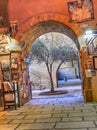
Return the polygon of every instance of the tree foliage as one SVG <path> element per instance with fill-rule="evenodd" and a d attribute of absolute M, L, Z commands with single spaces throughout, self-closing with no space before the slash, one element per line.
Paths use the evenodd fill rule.
<path fill-rule="evenodd" d="M 52 70 L 53 63 L 57 61 L 61 61 L 60 62 L 57 69 L 56 70 L 56 79 L 58 79 L 57 75 L 58 71 L 58 70 L 63 63 L 68 61 L 77 60 L 78 60 L 78 55 L 76 50 L 72 47 L 68 45 L 60 46 L 56 47 L 58 46 L 51 46 L 47 47 L 47 45 L 38 39 L 39 40 L 36 40 L 34 44 L 32 46 L 30 52 L 30 60 L 31 62 L 35 62 L 39 63 L 39 64 L 44 62 L 47 68 L 50 79 L 51 85 L 51 92 L 54 92 L 54 87 L 53 83 Z M 57 85 L 58 87 L 58 84 Z"/>
<path fill-rule="evenodd" d="M 37 62 L 37 63 L 46 62 L 44 63 L 48 62 L 49 58 L 49 52 L 47 48 L 41 41 L 37 40 L 33 45 L 31 48 L 30 55 L 30 61 L 34 61 L 33 60 Z"/>

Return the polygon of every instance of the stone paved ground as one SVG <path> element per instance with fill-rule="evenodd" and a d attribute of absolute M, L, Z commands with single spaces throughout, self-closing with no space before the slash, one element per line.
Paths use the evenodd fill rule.
<path fill-rule="evenodd" d="M 0 130 L 97 130 L 97 104 L 87 104 L 83 103 L 83 98 L 81 95 L 80 97 L 75 95 L 70 97 L 67 94 L 67 98 L 64 94 L 64 96 L 57 97 L 53 97 L 38 99 L 34 99 L 29 102 L 23 106 L 22 106 L 16 110 L 12 110 L 2 111 L 0 113 Z"/>

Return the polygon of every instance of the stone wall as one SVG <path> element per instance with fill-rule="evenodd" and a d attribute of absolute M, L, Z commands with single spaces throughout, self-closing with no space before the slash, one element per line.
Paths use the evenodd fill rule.
<path fill-rule="evenodd" d="M 47 70 L 47 69 L 44 63 L 40 64 L 39 65 L 34 63 L 35 64 L 31 65 L 29 69 L 30 69 L 30 78 L 32 82 L 32 89 L 37 89 L 50 88 L 50 83 L 49 76 Z M 73 79 L 77 78 L 76 76 L 77 73 L 78 75 L 79 77 L 79 70 L 76 71 L 78 72 L 75 74 L 74 72 L 76 67 L 78 69 L 78 68 L 78 64 L 74 64 L 74 65 L 73 69 L 72 66 L 70 62 L 67 63 L 62 65 L 61 68 L 63 69 L 63 73 L 67 68 L 67 72 L 64 73 L 69 76 L 67 77 L 70 78 L 75 78 Z M 58 63 L 55 63 L 53 67 L 53 73 L 54 87 L 56 87 L 56 70 Z M 73 71 L 70 71 L 71 68 Z"/>

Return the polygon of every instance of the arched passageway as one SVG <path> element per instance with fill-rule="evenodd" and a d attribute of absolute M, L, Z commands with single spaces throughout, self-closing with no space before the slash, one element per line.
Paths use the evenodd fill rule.
<path fill-rule="evenodd" d="M 37 38 L 42 35 L 46 33 L 53 32 L 58 32 L 63 34 L 66 35 L 71 38 L 76 45 L 79 50 L 80 50 L 80 46 L 77 36 L 73 30 L 69 27 L 66 25 L 65 24 L 54 21 L 43 21 L 45 22 L 41 22 L 37 24 L 30 27 L 30 28 L 24 35 L 21 39 L 21 43 L 24 41 L 27 46 L 28 50 L 29 50 L 29 49 L 36 38 Z"/>
<path fill-rule="evenodd" d="M 30 27 L 30 28 L 24 35 L 21 39 L 21 43 L 22 42 L 24 41 L 26 46 L 27 46 L 27 49 L 30 50 L 30 48 L 35 40 L 37 38 L 42 35 L 46 33 L 53 32 L 58 32 L 63 34 L 67 36 L 75 43 L 77 48 L 79 49 L 77 50 L 80 50 L 80 46 L 77 36 L 73 30 L 71 28 L 66 25 L 65 24 L 54 21 L 43 21 L 45 22 L 41 22 L 37 24 Z M 80 67 L 79 68 L 80 70 Z"/>
<path fill-rule="evenodd" d="M 73 65 L 72 62 L 67 62 L 65 61 L 61 67 L 60 65 L 60 72 L 63 72 L 63 76 L 61 76 L 61 79 L 56 79 L 56 75 L 57 67 L 59 66 L 60 62 L 56 61 L 53 64 L 53 71 L 52 69 L 54 87 L 55 91 L 64 91 L 61 93 L 64 93 L 65 91 L 65 96 L 69 94 L 69 95 L 74 95 L 78 94 L 81 95 L 81 81 L 79 75 L 78 61 L 73 61 Z M 32 92 L 33 98 L 42 98 L 46 96 L 41 96 L 42 92 L 43 94 L 47 91 L 50 91 L 51 87 L 49 81 L 49 76 L 44 62 L 38 65 L 36 62 L 32 61 L 33 64 L 31 64 L 30 69 L 30 76 L 32 83 Z M 45 44 L 46 48 L 58 47 L 66 45 L 71 46 L 75 48 L 74 50 L 76 49 L 76 45 L 75 44 L 70 38 L 65 35 L 61 33 L 50 32 L 52 33 L 47 33 L 43 35 L 36 39 L 32 46 L 33 47 L 38 40 Z M 64 74 L 67 78 L 67 81 L 65 82 L 64 78 Z M 59 86 L 57 86 L 57 81 L 59 82 Z M 67 92 L 68 94 L 66 94 L 66 90 L 67 90 Z M 77 70 L 77 72 L 74 71 Z M 33 52 L 32 54 L 34 55 Z M 76 91 L 77 93 L 74 92 Z M 46 95 L 48 95 L 47 93 Z M 68 53 L 69 55 L 69 52 Z"/>
<path fill-rule="evenodd" d="M 68 16 L 63 14 L 64 13 L 54 12 L 44 12 L 46 13 L 41 13 L 32 17 L 31 17 L 28 19 L 23 23 L 22 24 L 20 27 L 18 32 L 15 38 L 20 41 L 21 41 L 23 40 L 25 36 L 24 34 L 27 34 L 29 29 L 30 31 L 33 26 L 33 28 L 35 27 L 36 32 L 37 30 L 37 26 L 35 25 L 38 25 L 38 28 L 41 23 L 45 24 L 44 23 L 48 23 L 49 21 L 53 21 L 55 25 L 56 22 L 60 24 L 57 25 L 63 24 L 65 27 L 65 25 L 69 27 L 69 29 L 70 29 L 74 32 L 75 32 L 76 35 L 79 36 L 82 34 L 82 30 L 78 24 L 69 22 L 69 18 Z M 50 27 L 48 30 L 44 28 L 45 32 L 46 33 L 51 31 Z M 39 31 L 38 29 L 38 33 L 41 35 L 43 34 L 41 30 Z M 56 28 L 51 28 L 53 29 L 53 33 L 56 29 Z M 34 31 L 34 35 L 36 34 Z M 44 25 L 46 26 L 47 26 L 46 24 Z M 72 35 L 71 37 L 73 37 Z M 58 29 L 58 26 L 57 27 Z"/>

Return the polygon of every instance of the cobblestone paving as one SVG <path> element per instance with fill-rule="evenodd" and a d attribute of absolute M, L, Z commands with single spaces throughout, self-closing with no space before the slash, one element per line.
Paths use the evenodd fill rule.
<path fill-rule="evenodd" d="M 82 100 L 78 101 L 76 98 L 76 102 L 73 102 L 73 97 L 70 98 L 72 99 L 67 98 L 67 101 L 65 97 L 54 97 L 52 98 L 34 99 L 29 102 L 23 106 L 22 106 L 16 110 L 9 110 L 0 112 L 0 130 L 97 130 L 97 104 L 88 104 L 82 103 Z"/>

